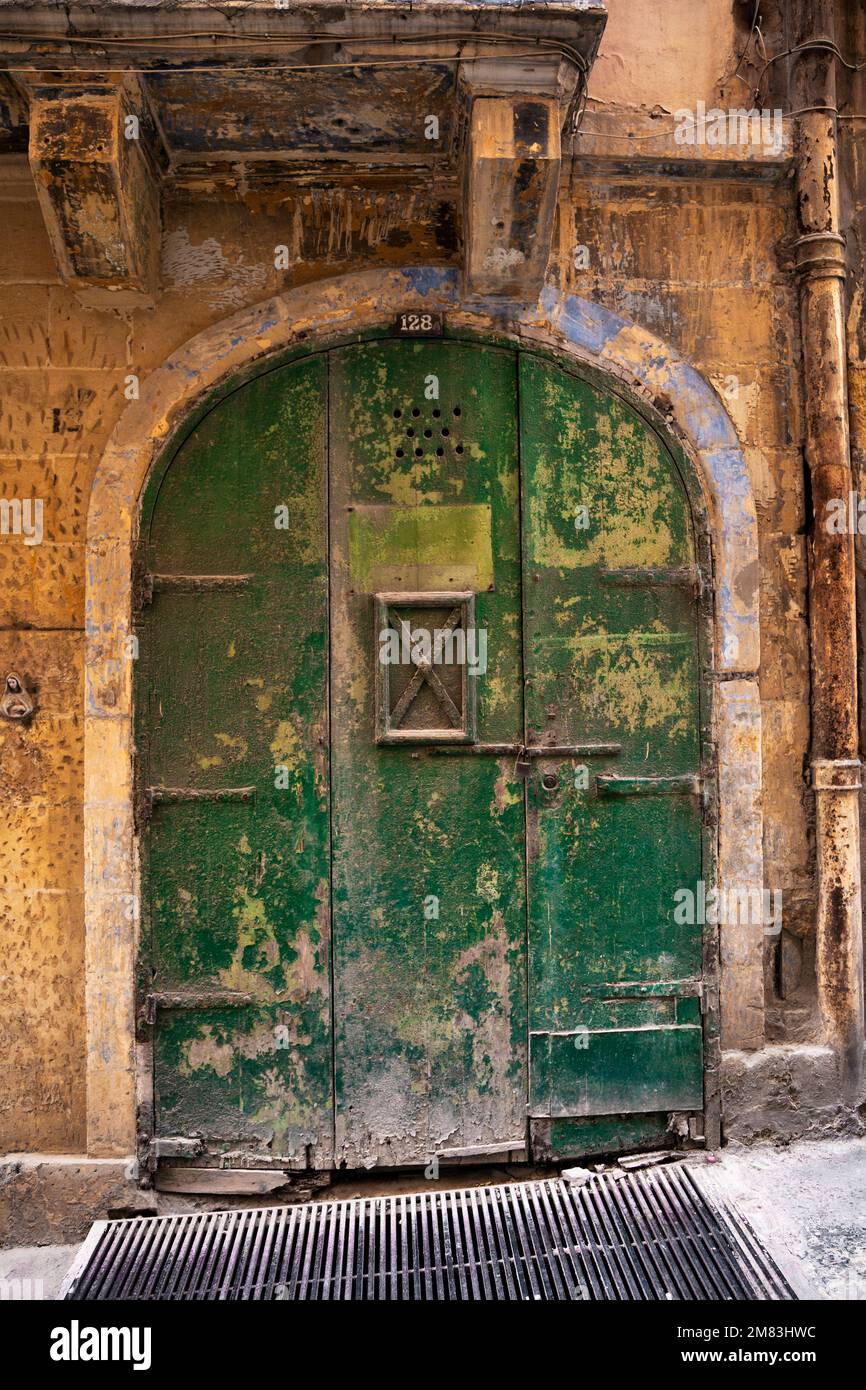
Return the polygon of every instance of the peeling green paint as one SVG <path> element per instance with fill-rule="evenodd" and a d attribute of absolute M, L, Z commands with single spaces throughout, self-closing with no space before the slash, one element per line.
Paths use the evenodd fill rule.
<path fill-rule="evenodd" d="M 629 407 L 551 364 L 527 357 L 521 360 L 521 452 L 524 513 L 526 708 L 528 738 L 532 743 L 620 742 L 623 750 L 615 759 L 592 759 L 588 786 L 580 785 L 571 766 L 542 759 L 529 783 L 529 977 L 532 1115 L 559 1117 L 697 1108 L 702 1104 L 702 1035 L 699 1016 L 684 1026 L 673 1010 L 678 989 L 702 973 L 701 928 L 676 926 L 674 889 L 695 885 L 702 875 L 701 817 L 695 798 L 662 796 L 598 800 L 592 778 L 601 771 L 662 777 L 700 770 L 698 636 L 694 599 L 686 590 L 652 583 L 652 570 L 690 567 L 695 553 L 686 495 L 671 457 L 652 430 Z M 603 570 L 633 567 L 648 571 L 645 583 L 619 587 L 606 581 Z M 636 987 L 645 981 L 670 981 L 670 997 L 646 1001 Z M 635 998 L 604 999 L 605 987 L 634 983 Z M 578 506 L 587 506 L 589 528 L 575 525 Z M 545 773 L 557 779 L 549 793 L 541 783 Z"/>
<path fill-rule="evenodd" d="M 148 784 L 197 789 L 254 787 L 249 800 L 158 802 L 143 840 L 152 988 L 198 992 L 195 1008 L 159 1010 L 154 1040 L 157 1123 L 160 1133 L 203 1133 L 211 1148 L 300 1165 L 426 1163 L 441 1148 L 511 1141 L 525 1132 L 527 1095 L 538 1146 L 601 1143 L 623 1111 L 648 1115 L 619 1130 L 649 1137 L 666 1108 L 700 1108 L 702 1032 L 696 998 L 676 995 L 701 974 L 701 929 L 674 928 L 672 891 L 701 877 L 700 810 L 689 796 L 596 797 L 594 774 L 674 777 L 699 770 L 698 652 L 694 600 L 686 588 L 653 584 L 652 570 L 687 570 L 695 562 L 690 515 L 675 464 L 657 436 L 630 407 L 544 360 L 451 341 L 405 343 L 376 340 L 296 363 L 252 380 L 201 420 L 148 500 L 141 563 L 163 574 L 246 574 L 252 578 L 226 591 L 158 590 L 140 625 L 138 737 Z M 619 757 L 593 760 L 589 783 L 578 784 L 576 759 L 535 759 L 524 783 L 512 757 L 449 756 L 375 744 L 373 592 L 471 588 L 488 645 L 488 670 L 477 679 L 479 740 L 492 743 L 618 741 Z M 612 584 L 604 570 L 648 570 L 647 583 Z M 238 991 L 238 1007 L 208 1005 L 207 990 Z M 415 712 L 432 719 L 435 703 L 426 688 Z M 330 397 L 330 495 L 326 502 L 325 459 Z M 654 981 L 652 998 L 615 990 Z M 333 896 L 334 998 L 329 986 Z"/>
<path fill-rule="evenodd" d="M 141 561 L 148 570 L 168 574 L 247 574 L 249 582 L 224 591 L 159 590 L 140 621 L 137 718 L 145 781 L 179 788 L 255 787 L 250 802 L 156 804 L 144 841 L 146 935 L 155 990 L 192 991 L 201 1002 L 184 1010 L 159 1009 L 154 1036 L 156 1125 L 161 1134 L 201 1133 L 214 1151 L 240 1148 L 266 1162 L 327 1166 L 332 1160 L 332 1101 L 328 915 L 322 911 L 322 883 L 328 883 L 327 751 L 320 742 L 327 703 L 325 452 L 326 363 L 314 358 L 259 377 L 240 389 L 204 418 L 182 447 L 144 508 L 151 522 L 142 538 Z M 207 991 L 230 989 L 256 1002 L 235 1008 L 207 1006 Z M 275 507 L 286 505 L 287 528 L 275 526 Z M 276 786 L 278 763 L 290 769 L 283 785 Z"/>
<path fill-rule="evenodd" d="M 374 746 L 373 685 L 359 680 L 358 669 L 370 670 L 374 589 L 460 589 L 466 584 L 476 592 L 476 622 L 489 632 L 488 671 L 477 682 L 479 738 L 512 741 L 522 730 L 516 368 L 513 354 L 441 342 L 365 344 L 335 353 L 332 368 L 331 512 L 336 563 L 332 590 L 335 1018 L 338 1154 L 348 1163 L 425 1163 L 442 1146 L 509 1140 L 525 1131 L 525 939 L 523 794 L 511 760 L 436 757 L 423 750 Z M 424 395 L 432 377 L 439 386 L 438 398 Z M 433 899 L 437 916 L 424 915 Z"/>

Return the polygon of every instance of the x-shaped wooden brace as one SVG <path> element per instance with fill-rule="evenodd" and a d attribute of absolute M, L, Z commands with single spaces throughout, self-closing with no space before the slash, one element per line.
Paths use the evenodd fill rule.
<path fill-rule="evenodd" d="M 462 727 L 462 716 L 430 663 L 425 660 L 417 660 L 412 654 L 411 628 L 408 622 L 397 614 L 390 614 L 391 620 L 397 625 L 402 639 L 406 640 L 411 659 L 416 669 L 391 714 L 391 721 L 395 727 L 399 727 L 408 710 L 425 683 L 429 684 L 439 702 L 446 712 L 452 727 Z M 448 635 L 461 619 L 461 608 L 455 607 L 450 614 L 443 629 L 438 630 L 432 653 L 432 662 L 437 662 Z"/>

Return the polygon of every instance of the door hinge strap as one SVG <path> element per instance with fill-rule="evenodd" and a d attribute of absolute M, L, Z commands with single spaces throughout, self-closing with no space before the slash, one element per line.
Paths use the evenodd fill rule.
<path fill-rule="evenodd" d="M 699 587 L 700 578 L 698 570 L 693 567 L 623 567 L 621 568 L 601 568 L 598 572 L 599 577 L 603 583 L 633 587 L 647 587 L 658 586 L 680 588 L 696 594 Z"/>
<path fill-rule="evenodd" d="M 580 987 L 580 1002 L 630 999 L 659 998 L 679 998 L 700 997 L 702 993 L 702 981 L 693 977 L 679 980 L 657 981 L 616 981 L 597 985 Z"/>
<path fill-rule="evenodd" d="M 596 785 L 599 795 L 625 796 L 646 795 L 698 795 L 701 790 L 701 778 L 696 775 L 648 777 L 632 776 L 620 776 L 613 774 L 599 774 L 596 778 Z"/>
<path fill-rule="evenodd" d="M 255 577 L 253 573 L 231 574 L 167 574 L 149 573 L 144 576 L 144 582 L 151 595 L 156 592 L 220 592 L 245 587 Z"/>
<path fill-rule="evenodd" d="M 148 1146 L 148 1155 L 151 1160 L 156 1160 L 164 1158 L 196 1158 L 205 1152 L 205 1145 L 203 1139 L 177 1136 L 165 1136 L 150 1139 Z"/>
<path fill-rule="evenodd" d="M 622 744 L 610 742 L 548 745 L 524 745 L 516 743 L 487 743 L 435 746 L 430 749 L 431 753 L 438 756 L 472 755 L 477 756 L 524 756 L 531 758 L 614 757 L 621 752 Z"/>
<path fill-rule="evenodd" d="M 155 1023 L 157 1010 L 197 1010 L 246 1007 L 256 1003 L 256 998 L 252 994 L 231 990 L 202 989 L 198 990 L 150 992 L 145 999 L 146 1021 L 151 1025 Z"/>
<path fill-rule="evenodd" d="M 150 808 L 157 803 L 203 802 L 208 803 L 238 802 L 249 803 L 255 799 L 256 787 L 252 786 L 205 789 L 182 787 L 150 786 L 145 789 L 146 802 Z"/>

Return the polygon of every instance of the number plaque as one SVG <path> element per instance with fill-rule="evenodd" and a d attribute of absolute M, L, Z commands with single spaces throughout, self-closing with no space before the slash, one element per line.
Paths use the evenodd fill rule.
<path fill-rule="evenodd" d="M 440 336 L 443 331 L 443 315 L 437 312 L 408 310 L 397 315 L 395 322 L 394 331 L 397 336 L 410 337 L 427 337 Z"/>

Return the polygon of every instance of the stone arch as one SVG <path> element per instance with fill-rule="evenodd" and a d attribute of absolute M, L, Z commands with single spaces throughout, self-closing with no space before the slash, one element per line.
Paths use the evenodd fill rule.
<path fill-rule="evenodd" d="M 307 285 L 240 312 L 195 336 L 152 373 L 118 421 L 95 475 L 88 516 L 85 616 L 85 879 L 88 1152 L 95 1156 L 132 1154 L 136 1140 L 135 970 L 137 949 L 137 874 L 133 766 L 131 627 L 132 621 L 132 557 L 140 499 L 150 468 L 176 430 L 219 384 L 254 372 L 265 359 L 305 344 L 316 347 L 387 324 L 405 307 L 446 311 L 452 328 L 504 336 L 517 346 L 540 347 L 606 374 L 651 411 L 690 459 L 711 533 L 714 573 L 712 686 L 713 736 L 719 763 L 718 881 L 720 885 L 762 889 L 760 709 L 757 685 L 759 646 L 757 518 L 746 463 L 733 426 L 716 393 L 696 370 L 649 331 L 597 305 L 548 287 L 531 309 L 499 301 L 463 300 L 457 271 L 440 266 L 362 272 Z M 731 924 L 722 932 L 722 1038 L 728 1048 L 756 1048 L 763 1042 L 762 927 Z"/>

